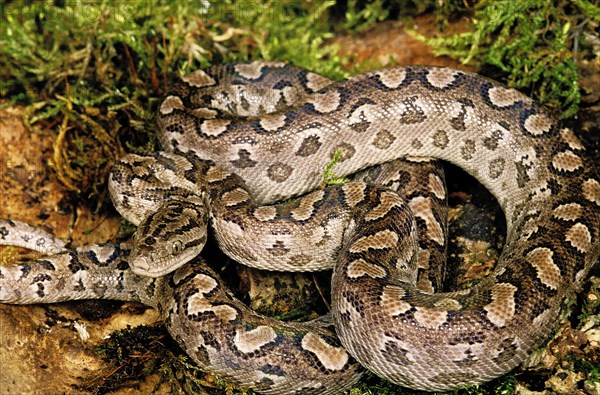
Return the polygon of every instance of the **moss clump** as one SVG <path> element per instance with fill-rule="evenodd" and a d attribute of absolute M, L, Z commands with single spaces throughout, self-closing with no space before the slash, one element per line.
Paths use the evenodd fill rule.
<path fill-rule="evenodd" d="M 138 381 L 143 381 L 149 376 L 154 374 L 160 377 L 154 388 L 155 392 L 163 385 L 167 385 L 173 393 L 202 394 L 246 394 L 245 390 L 236 388 L 213 375 L 202 372 L 194 363 L 175 343 L 167 334 L 163 327 L 157 326 L 141 326 L 113 332 L 96 350 L 103 360 L 113 366 L 105 368 L 105 373 L 89 380 L 79 388 L 95 394 L 104 394 L 125 388 Z"/>
<path fill-rule="evenodd" d="M 152 327 L 142 326 L 133 329 L 129 328 L 113 332 L 96 350 L 103 360 L 112 364 L 113 368 L 107 368 L 105 374 L 94 378 L 84 385 L 84 389 L 95 394 L 103 394 L 125 386 L 128 380 L 142 380 L 149 375 L 156 372 L 167 356 L 164 350 L 165 331 L 159 327 Z"/>
<path fill-rule="evenodd" d="M 539 101 L 551 107 L 563 109 L 562 117 L 572 116 L 577 110 L 581 99 L 578 85 L 577 58 L 587 55 L 578 52 L 583 41 L 591 40 L 600 21 L 600 8 L 586 0 L 579 0 L 552 2 L 544 0 L 528 0 L 524 1 L 500 1 L 480 2 L 475 7 L 470 31 L 441 38 L 428 38 L 416 35 L 421 40 L 433 46 L 436 55 L 447 55 L 458 58 L 464 63 L 488 64 L 498 68 L 507 75 L 508 84 L 513 87 L 531 89 L 534 97 Z"/>
<path fill-rule="evenodd" d="M 323 180 L 322 185 L 323 187 L 342 184 L 351 181 L 347 178 L 343 177 L 339 177 L 333 172 L 333 168 L 342 158 L 344 154 L 342 150 L 336 150 L 333 155 L 332 159 L 327 164 L 324 169 L 323 173 Z"/>
<path fill-rule="evenodd" d="M 251 60 L 256 58 L 284 60 L 316 71 L 333 78 L 346 77 L 335 49 L 325 43 L 330 36 L 326 15 L 333 2 L 310 4 L 248 1 L 234 2 L 117 2 L 44 1 L 36 2 L 15 1 L 2 6 L 2 22 L 0 26 L 0 72 L 5 76 L 0 87 L 0 95 L 9 99 L 7 104 L 18 103 L 26 105 L 26 124 L 44 130 L 52 130 L 57 136 L 51 162 L 61 182 L 81 200 L 102 204 L 105 198 L 104 186 L 109 167 L 127 151 L 144 151 L 156 149 L 153 116 L 159 101 L 176 77 L 213 63 Z"/>

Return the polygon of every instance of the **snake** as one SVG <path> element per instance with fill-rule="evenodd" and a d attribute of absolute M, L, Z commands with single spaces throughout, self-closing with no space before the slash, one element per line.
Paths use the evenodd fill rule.
<path fill-rule="evenodd" d="M 600 181 L 594 165 L 578 138 L 548 110 L 517 91 L 476 74 L 446 68 L 422 66 L 397 67 L 360 74 L 338 82 L 279 62 L 254 62 L 215 66 L 186 75 L 160 105 L 157 118 L 161 151 L 145 155 L 129 154 L 112 167 L 108 185 L 115 208 L 138 227 L 131 242 L 66 249 L 60 241 L 15 221 L 0 221 L 0 242 L 36 246 L 55 253 L 34 261 L 0 267 L 0 302 L 22 304 L 93 298 L 132 300 L 154 306 L 162 313 L 168 331 L 201 368 L 265 394 L 336 394 L 354 385 L 366 370 L 399 385 L 427 391 L 441 391 L 489 381 L 517 367 L 554 332 L 569 301 L 582 286 L 600 254 Z M 495 196 L 506 217 L 506 241 L 494 270 L 471 288 L 446 292 L 439 281 L 445 276 L 428 274 L 444 244 L 445 228 L 434 200 L 446 199 L 440 177 L 430 172 L 424 179 L 425 194 L 396 193 L 385 186 L 358 181 L 322 188 L 323 170 L 335 160 L 332 169 L 338 177 L 352 174 L 403 158 L 418 166 L 434 159 L 453 163 L 474 177 Z M 205 224 L 210 225 L 221 248 L 241 263 L 265 269 L 295 271 L 332 269 L 331 313 L 312 322 L 286 323 L 258 315 L 234 298 L 215 272 L 196 254 L 206 240 Z M 392 178 L 411 178 L 411 172 L 402 171 Z"/>

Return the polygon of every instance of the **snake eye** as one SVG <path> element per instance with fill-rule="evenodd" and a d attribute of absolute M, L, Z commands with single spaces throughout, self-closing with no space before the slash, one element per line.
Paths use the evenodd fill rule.
<path fill-rule="evenodd" d="M 182 252 L 183 248 L 183 245 L 181 241 L 179 240 L 177 240 L 173 242 L 172 249 L 172 255 L 177 255 Z"/>

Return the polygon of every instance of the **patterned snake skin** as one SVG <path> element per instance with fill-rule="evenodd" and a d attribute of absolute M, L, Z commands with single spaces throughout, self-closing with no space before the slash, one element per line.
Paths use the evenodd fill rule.
<path fill-rule="evenodd" d="M 281 64 L 259 62 L 215 67 L 190 74 L 161 105 L 159 115 L 161 154 L 127 156 L 113 168 L 108 185 L 116 207 L 126 218 L 139 225 L 131 247 L 114 245 L 85 247 L 21 265 L 0 266 L 0 303 L 35 303 L 88 298 L 136 300 L 159 308 L 170 332 L 200 367 L 266 394 L 334 394 L 358 381 L 363 367 L 392 382 L 417 389 L 442 390 L 488 381 L 516 367 L 553 332 L 565 301 L 579 289 L 600 254 L 600 182 L 590 159 L 573 133 L 523 95 L 479 76 L 445 68 L 407 67 L 368 73 L 334 84 L 322 77 Z M 442 276 L 429 274 L 446 233 L 435 201 L 446 198 L 441 179 L 432 173 L 425 178 L 429 193 L 402 197 L 386 188 L 357 182 L 318 190 L 324 169 L 337 150 L 343 154 L 333 171 L 342 176 L 401 157 L 442 159 L 454 163 L 474 176 L 495 195 L 506 215 L 507 240 L 494 272 L 472 288 L 454 292 L 434 292 Z M 331 316 L 308 323 L 283 323 L 257 315 L 232 298 L 217 275 L 196 257 L 206 238 L 204 224 L 211 223 L 222 249 L 244 264 L 279 270 L 318 270 L 333 267 Z M 0 222 L 0 234 L 19 245 L 23 224 Z M 305 197 L 274 206 L 258 206 L 313 191 Z M 47 242 L 35 242 L 60 251 L 64 247 L 48 235 Z M 181 265 L 172 275 L 159 277 Z"/>

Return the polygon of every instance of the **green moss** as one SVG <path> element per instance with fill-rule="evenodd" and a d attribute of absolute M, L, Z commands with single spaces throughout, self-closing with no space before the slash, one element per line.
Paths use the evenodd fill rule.
<path fill-rule="evenodd" d="M 388 9 L 388 5 L 386 1 L 382 0 L 375 0 L 371 2 L 360 2 L 356 0 L 347 0 L 347 9 L 345 13 L 345 20 L 343 26 L 345 30 L 359 32 L 363 31 L 377 22 L 386 20 L 390 13 Z"/>
<path fill-rule="evenodd" d="M 453 391 L 445 392 L 429 392 L 413 390 L 382 381 L 377 383 L 361 384 L 346 393 L 349 395 L 483 395 L 486 393 L 480 391 L 475 387 Z"/>
<path fill-rule="evenodd" d="M 110 365 L 103 374 L 89 380 L 80 388 L 95 394 L 104 394 L 128 387 L 131 382 L 143 381 L 149 376 L 155 374 L 160 378 L 154 387 L 156 391 L 161 385 L 167 385 L 173 393 L 204 394 L 216 394 L 229 393 L 233 395 L 249 393 L 247 391 L 235 387 L 209 374 L 202 372 L 185 353 L 179 349 L 161 326 L 140 326 L 114 332 L 101 344 L 96 349 L 97 354 Z"/>
<path fill-rule="evenodd" d="M 593 277 L 589 279 L 590 284 L 590 288 L 587 297 L 585 297 L 581 306 L 581 311 L 578 317 L 579 327 L 587 320 L 593 320 L 600 323 L 600 277 Z"/>
<path fill-rule="evenodd" d="M 510 373 L 496 380 L 498 384 L 494 386 L 494 390 L 493 395 L 511 395 L 515 393 L 516 389 L 516 379 L 514 374 Z"/>
<path fill-rule="evenodd" d="M 333 166 L 341 160 L 343 153 L 341 150 L 336 150 L 330 162 L 328 162 L 324 169 L 323 184 L 327 186 L 334 185 L 342 184 L 348 182 L 349 182 L 349 178 L 339 177 L 333 172 Z"/>
<path fill-rule="evenodd" d="M 586 380 L 593 382 L 600 382 L 600 368 L 598 364 L 595 364 L 586 359 L 579 357 L 574 356 L 572 358 L 574 370 L 578 372 L 583 372 L 586 376 Z"/>
<path fill-rule="evenodd" d="M 207 18 L 215 20 L 230 20 L 234 26 L 245 28 L 248 36 L 256 45 L 255 51 L 245 54 L 247 59 L 282 60 L 324 75 L 330 78 L 338 79 L 348 76 L 347 72 L 341 69 L 342 60 L 337 54 L 337 48 L 326 42 L 334 36 L 330 31 L 328 19 L 328 10 L 334 5 L 335 1 L 302 2 L 298 1 L 281 2 L 273 1 L 224 1 L 208 9 Z"/>
<path fill-rule="evenodd" d="M 143 326 L 132 329 L 127 329 L 113 332 L 110 337 L 97 347 L 96 351 L 102 359 L 112 364 L 114 368 L 110 369 L 103 375 L 90 380 L 83 388 L 95 394 L 103 394 L 117 389 L 125 385 L 128 380 L 142 380 L 147 376 L 155 372 L 162 361 L 164 353 L 160 352 L 166 332 L 158 327 L 147 327 Z"/>
<path fill-rule="evenodd" d="M 332 78 L 345 78 L 336 49 L 325 42 L 332 35 L 328 31 L 327 11 L 335 2 L 298 3 L 288 2 L 225 1 L 203 6 L 190 2 L 112 2 L 46 1 L 34 2 L 16 1 L 2 7 L 2 23 L 0 27 L 0 71 L 5 78 L 0 86 L 0 96 L 9 98 L 11 103 L 26 104 L 26 125 L 54 131 L 57 136 L 51 163 L 62 183 L 85 201 L 102 203 L 106 197 L 104 187 L 109 167 L 127 151 L 144 151 L 156 149 L 154 114 L 159 101 L 177 76 L 214 63 L 249 60 L 258 58 L 284 60 L 299 66 L 306 67 Z"/>
<path fill-rule="evenodd" d="M 581 99 L 579 90 L 576 58 L 583 54 L 577 53 L 580 42 L 586 39 L 586 32 L 593 34 L 600 16 L 600 8 L 585 0 L 551 2 L 544 0 L 527 0 L 523 1 L 491 1 L 478 3 L 474 10 L 470 31 L 441 38 L 428 38 L 412 33 L 423 41 L 433 46 L 436 55 L 447 55 L 460 59 L 463 63 L 488 64 L 496 67 L 507 74 L 506 78 L 510 86 L 532 90 L 534 98 L 548 106 L 563 109 L 562 117 L 572 116 L 577 110 Z"/>

